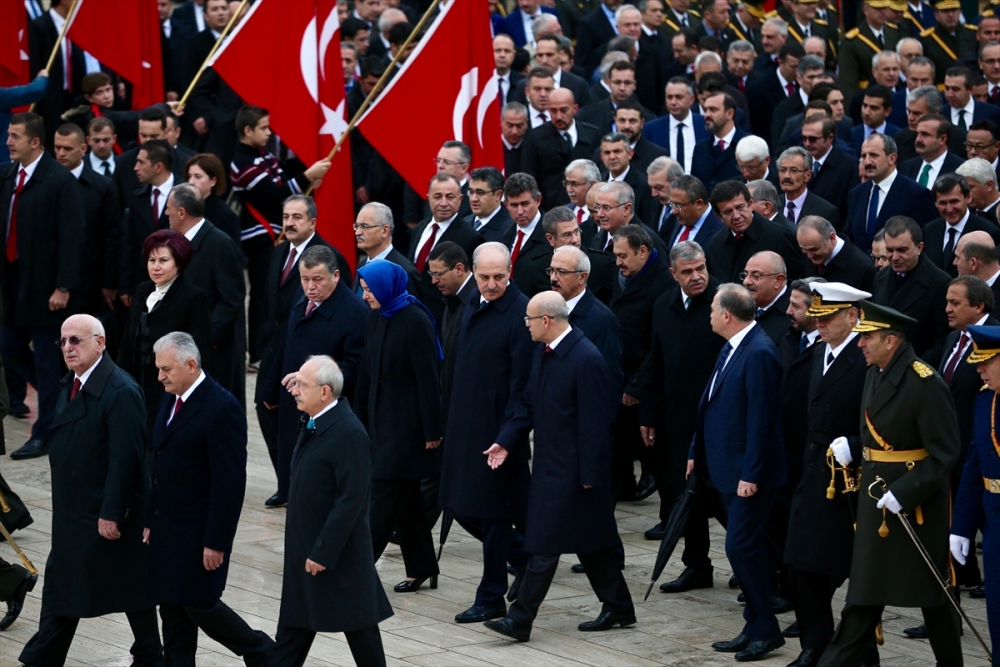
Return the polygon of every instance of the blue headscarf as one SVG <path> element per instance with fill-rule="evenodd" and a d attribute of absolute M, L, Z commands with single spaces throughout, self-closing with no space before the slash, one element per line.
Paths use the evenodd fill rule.
<path fill-rule="evenodd" d="M 407 291 L 409 279 L 405 270 L 395 263 L 381 259 L 368 263 L 357 271 L 360 278 L 364 279 L 368 287 L 380 305 L 379 313 L 388 320 L 411 304 L 415 304 L 425 312 L 436 333 L 436 321 L 430 309 Z M 440 342 L 435 334 L 439 361 L 444 358 Z"/>

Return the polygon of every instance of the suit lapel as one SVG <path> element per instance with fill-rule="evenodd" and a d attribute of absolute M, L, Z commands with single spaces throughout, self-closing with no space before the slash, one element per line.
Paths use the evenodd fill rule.
<path fill-rule="evenodd" d="M 715 379 L 714 385 L 712 388 L 711 400 L 718 396 L 722 384 L 730 371 L 744 352 L 753 337 L 764 330 L 755 324 L 736 348 L 730 355 L 725 366 Z"/>
<path fill-rule="evenodd" d="M 68 399 L 71 389 L 71 383 L 75 376 L 74 372 L 69 372 L 62 380 L 56 410 L 56 415 L 53 422 L 53 427 L 57 427 L 77 420 L 86 416 L 86 409 L 85 398 L 78 394 L 77 398 L 73 400 Z"/>
<path fill-rule="evenodd" d="M 181 407 L 179 411 L 167 424 L 161 446 L 163 446 L 181 426 L 202 410 L 203 400 L 209 390 L 208 385 L 210 379 L 206 373 L 206 377 L 185 403 Z M 172 410 L 175 402 L 171 400 L 170 409 Z"/>

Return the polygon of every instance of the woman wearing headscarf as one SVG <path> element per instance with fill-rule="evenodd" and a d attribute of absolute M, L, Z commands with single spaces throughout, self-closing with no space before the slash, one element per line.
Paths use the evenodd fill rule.
<path fill-rule="evenodd" d="M 443 431 L 438 384 L 438 366 L 442 356 L 435 330 L 434 319 L 427 307 L 407 292 L 408 278 L 403 268 L 389 261 L 377 260 L 358 269 L 364 299 L 372 309 L 367 325 L 365 355 L 361 363 L 353 408 L 366 427 L 374 447 L 373 478 L 371 490 L 371 528 L 375 560 L 381 556 L 395 528 L 403 548 L 407 579 L 394 587 L 397 592 L 415 591 L 429 577 L 432 589 L 436 587 L 438 570 L 430 528 L 427 524 L 420 484 L 422 479 L 440 475 L 440 443 Z"/>

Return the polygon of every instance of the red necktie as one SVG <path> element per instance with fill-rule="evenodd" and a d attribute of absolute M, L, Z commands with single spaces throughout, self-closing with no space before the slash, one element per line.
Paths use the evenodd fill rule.
<path fill-rule="evenodd" d="M 305 311 L 305 316 L 308 317 L 318 306 L 318 304 L 310 301 L 307 306 L 306 310 Z"/>
<path fill-rule="evenodd" d="M 284 267 L 281 276 L 281 285 L 287 280 L 288 276 L 294 265 L 295 258 L 297 254 L 297 250 L 294 248 L 292 248 L 285 266 Z"/>
<path fill-rule="evenodd" d="M 1000 95 L 1000 86 L 996 85 L 995 84 L 992 88 L 991 93 L 990 95 L 991 99 L 997 99 L 998 95 Z"/>
<path fill-rule="evenodd" d="M 170 420 L 175 418 L 183 404 L 183 400 L 180 396 L 176 396 L 175 403 L 172 411 Z"/>
<path fill-rule="evenodd" d="M 584 209 L 580 207 L 577 211 L 576 216 L 578 224 L 582 224 L 582 223 L 584 219 Z"/>
<path fill-rule="evenodd" d="M 548 345 L 546 345 L 544 349 L 544 353 L 548 353 L 552 352 L 552 348 Z"/>
<path fill-rule="evenodd" d="M 817 267 L 817 274 L 821 274 L 825 269 L 826 264 L 821 262 Z"/>
<path fill-rule="evenodd" d="M 967 344 L 968 336 L 967 332 L 962 332 L 959 339 L 957 348 L 949 361 L 944 373 L 944 378 L 946 383 L 950 384 L 957 365 L 963 355 L 962 352 Z"/>
<path fill-rule="evenodd" d="M 70 400 L 73 400 L 79 392 L 82 386 L 82 384 L 79 378 L 75 378 L 71 389 Z"/>
<path fill-rule="evenodd" d="M 12 263 L 17 260 L 18 255 L 17 246 L 17 211 L 21 193 L 26 179 L 26 172 L 23 168 L 19 170 L 19 178 L 17 186 L 15 190 L 8 229 L 8 234 L 6 248 L 6 256 L 8 261 Z"/>
<path fill-rule="evenodd" d="M 510 260 L 511 262 L 511 277 L 513 277 L 515 265 L 520 253 L 524 236 L 524 232 L 519 229 L 517 232 L 516 242 L 512 251 Z"/>
<path fill-rule="evenodd" d="M 543 123 L 548 121 L 548 119 L 545 112 L 541 111 L 540 113 L 539 111 L 539 117 Z"/>
<path fill-rule="evenodd" d="M 745 92 L 746 83 L 745 82 L 745 77 L 740 77 L 738 80 L 738 87 L 740 91 L 741 92 Z"/>
<path fill-rule="evenodd" d="M 787 92 L 787 96 L 790 97 L 794 95 L 795 93 L 795 84 L 791 82 L 789 82 L 785 87 Z"/>
<path fill-rule="evenodd" d="M 154 228 L 156 228 L 159 217 L 159 207 L 158 205 L 159 189 L 154 187 L 153 192 L 153 198 L 151 211 Z"/>
<path fill-rule="evenodd" d="M 683 226 L 683 230 L 678 238 L 677 243 L 684 242 L 688 240 L 690 232 L 692 228 L 691 226 Z"/>
<path fill-rule="evenodd" d="M 719 140 L 718 145 L 720 152 L 724 152 L 726 148 L 726 145 L 724 140 Z"/>
<path fill-rule="evenodd" d="M 420 249 L 416 259 L 415 266 L 419 273 L 423 273 L 430 251 L 434 245 L 439 228 L 438 222 L 431 225 L 432 231 L 430 236 L 423 246 Z"/>

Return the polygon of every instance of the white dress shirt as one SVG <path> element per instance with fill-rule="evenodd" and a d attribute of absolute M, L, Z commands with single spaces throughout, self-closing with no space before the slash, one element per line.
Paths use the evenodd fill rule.
<path fill-rule="evenodd" d="M 892 173 L 885 178 L 882 182 L 874 184 L 880 190 L 876 216 L 880 212 L 886 200 L 888 193 L 898 174 L 898 170 L 893 169 Z M 867 216 L 867 206 L 865 215 Z M 872 191 L 874 192 L 874 187 Z"/>
<path fill-rule="evenodd" d="M 826 374 L 832 364 L 843 350 L 857 337 L 858 333 L 856 332 L 851 332 L 843 342 L 835 348 L 831 348 L 830 344 L 827 343 L 824 351 L 823 364 L 823 375 Z M 831 353 L 833 358 L 830 359 Z"/>
<path fill-rule="evenodd" d="M 202 369 L 198 377 L 190 387 L 179 397 L 182 402 L 182 405 L 188 401 L 194 392 L 206 378 L 206 375 Z M 171 422 L 174 416 L 175 409 L 174 405 L 172 405 L 167 418 L 167 425 Z M 176 404 L 176 396 L 175 400 L 174 404 Z"/>
<path fill-rule="evenodd" d="M 563 333 L 562 333 L 554 340 L 548 344 L 549 350 L 554 350 L 557 346 L 572 330 L 572 326 L 567 326 Z"/>
<path fill-rule="evenodd" d="M 955 225 L 951 225 L 946 222 L 944 237 L 942 245 L 942 251 L 948 246 L 950 235 L 948 232 L 953 229 L 958 231 L 955 237 L 955 244 L 957 247 L 958 240 L 961 236 L 968 221 L 972 213 L 967 209 L 965 215 Z"/>
<path fill-rule="evenodd" d="M 732 359 L 737 348 L 749 333 L 754 326 L 756 326 L 756 322 L 750 322 L 746 327 L 729 339 L 728 343 L 731 349 L 720 371 L 724 371 L 725 368 Z M 713 374 L 709 391 L 709 400 L 713 394 L 718 373 Z"/>
<path fill-rule="evenodd" d="M 103 160 L 95 155 L 92 151 L 88 150 L 87 156 L 93 169 L 99 174 L 104 175 L 104 167 L 102 163 L 107 162 L 110 174 L 113 175 L 116 167 L 115 157 L 113 153 L 107 160 Z"/>
<path fill-rule="evenodd" d="M 947 150 L 938 157 L 929 163 L 931 167 L 928 172 L 926 188 L 931 189 L 935 181 L 940 174 L 946 157 L 949 154 Z M 919 182 L 920 175 L 928 163 L 922 160 L 914 179 Z"/>
<path fill-rule="evenodd" d="M 203 218 L 190 228 L 184 235 L 189 241 L 193 242 L 194 237 L 196 236 L 205 223 L 205 219 Z"/>
<path fill-rule="evenodd" d="M 75 375 L 75 379 L 79 380 L 81 384 L 80 391 L 83 387 L 89 379 L 93 372 L 100 363 L 104 355 L 102 354 L 100 358 L 81 375 Z"/>
<path fill-rule="evenodd" d="M 154 201 L 154 193 L 159 190 L 159 196 L 157 200 L 158 213 L 154 220 L 154 226 L 162 215 L 169 195 L 171 190 L 174 185 L 174 175 L 170 173 L 166 181 L 159 186 L 151 185 L 150 197 L 149 202 L 151 208 Z"/>
<path fill-rule="evenodd" d="M 416 246 L 416 252 L 418 254 L 432 234 L 433 230 L 432 225 L 438 224 L 438 231 L 431 249 L 439 243 L 443 235 L 454 221 L 457 217 L 457 213 L 447 220 L 442 222 L 437 222 L 432 218 L 430 222 L 424 229 Z"/>
<path fill-rule="evenodd" d="M 517 231 L 521 231 L 524 233 L 522 241 L 522 250 L 524 244 L 531 235 L 542 217 L 540 212 L 535 214 L 535 217 L 525 226 L 516 228 L 510 248 L 512 253 L 517 244 Z"/>
<path fill-rule="evenodd" d="M 678 120 L 670 115 L 669 128 L 669 148 L 671 156 L 678 156 L 676 143 L 678 126 L 683 122 L 684 126 L 682 130 L 684 142 L 684 164 L 686 172 L 690 172 L 696 139 L 693 120 L 693 115 L 689 110 L 686 118 L 682 120 Z"/>
<path fill-rule="evenodd" d="M 967 129 L 973 122 L 973 116 L 975 104 L 975 99 L 970 96 L 968 103 L 963 107 L 961 109 L 953 107 L 950 108 L 950 114 L 952 125 L 959 128 L 959 111 L 965 111 L 965 123 Z"/>
<path fill-rule="evenodd" d="M 571 313 L 575 307 L 580 301 L 586 293 L 586 288 L 574 297 L 566 301 L 567 306 L 570 313 Z"/>

